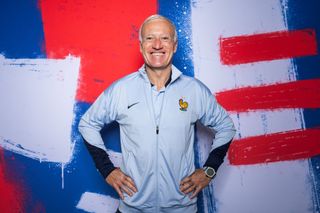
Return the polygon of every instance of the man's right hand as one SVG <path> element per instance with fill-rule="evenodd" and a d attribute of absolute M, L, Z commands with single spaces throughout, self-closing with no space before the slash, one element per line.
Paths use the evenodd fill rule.
<path fill-rule="evenodd" d="M 130 196 L 131 196 L 138 191 L 137 190 L 134 182 L 131 177 L 130 177 L 126 175 L 118 168 L 116 168 L 107 176 L 106 181 L 106 182 L 114 188 L 117 192 L 122 200 L 124 199 L 124 197 L 123 192 L 124 192 Z"/>

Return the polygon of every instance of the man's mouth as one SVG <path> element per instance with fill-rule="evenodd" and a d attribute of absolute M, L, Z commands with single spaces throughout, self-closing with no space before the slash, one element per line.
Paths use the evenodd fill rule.
<path fill-rule="evenodd" d="M 161 56 L 165 55 L 165 52 L 151 52 L 151 55 L 156 56 Z"/>

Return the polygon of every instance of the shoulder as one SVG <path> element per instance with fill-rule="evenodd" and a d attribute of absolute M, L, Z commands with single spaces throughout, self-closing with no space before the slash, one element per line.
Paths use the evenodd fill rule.
<path fill-rule="evenodd" d="M 209 92 L 211 93 L 209 89 L 203 82 L 198 79 L 194 77 L 187 76 L 183 74 L 182 74 L 179 79 L 180 82 L 179 83 L 189 86 L 192 89 L 196 91 Z"/>
<path fill-rule="evenodd" d="M 104 90 L 104 93 L 116 92 L 117 91 L 119 92 L 129 86 L 133 83 L 137 82 L 137 81 L 139 78 L 139 72 L 137 71 L 134 72 L 129 74 L 115 81 L 108 87 Z"/>

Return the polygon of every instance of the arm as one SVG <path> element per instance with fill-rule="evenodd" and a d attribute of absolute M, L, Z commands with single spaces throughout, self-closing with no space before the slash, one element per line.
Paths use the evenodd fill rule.
<path fill-rule="evenodd" d="M 84 142 L 90 154 L 94 161 L 95 165 L 103 177 L 106 178 L 115 168 L 108 155 L 106 151 L 106 148 L 102 139 L 100 132 L 104 125 L 112 121 L 115 117 L 115 113 L 110 112 L 111 109 L 107 110 L 107 107 L 111 107 L 109 102 L 107 106 L 107 97 L 109 96 L 107 91 L 105 91 L 96 100 L 82 117 L 79 123 L 78 129 L 82 136 Z"/>
<path fill-rule="evenodd" d="M 92 158 L 94 162 L 96 167 L 105 180 L 113 170 L 116 169 L 110 159 L 107 153 L 107 152 L 102 149 L 92 145 L 83 138 L 84 143 Z"/>
<path fill-rule="evenodd" d="M 225 156 L 231 143 L 236 131 L 233 122 L 225 110 L 216 100 L 214 96 L 206 86 L 202 91 L 203 96 L 200 121 L 201 123 L 211 129 L 215 132 L 215 136 L 212 143 L 210 153 L 204 165 L 205 167 L 207 166 L 212 167 L 216 172 L 220 166 L 223 162 Z"/>
<path fill-rule="evenodd" d="M 233 123 L 231 119 L 227 113 L 217 102 L 215 98 L 208 89 L 202 84 L 203 88 L 201 93 L 200 116 L 200 122 L 204 125 L 216 132 L 215 137 L 212 144 L 209 156 L 204 165 L 204 167 L 211 167 L 216 172 L 222 163 L 230 145 L 231 141 L 235 134 L 235 129 Z M 207 176 L 203 169 L 197 169 L 194 173 L 182 180 L 180 190 L 186 194 L 193 192 L 191 198 L 195 197 L 198 193 L 210 183 L 211 178 Z"/>
<path fill-rule="evenodd" d="M 231 143 L 231 141 L 227 143 L 218 147 L 211 151 L 204 165 L 204 167 L 210 167 L 217 171 L 220 166 L 223 162 L 227 152 Z"/>
<path fill-rule="evenodd" d="M 96 167 L 99 171 L 108 184 L 109 184 L 116 190 L 119 195 L 121 199 L 124 199 L 123 192 L 125 192 L 131 196 L 137 191 L 135 186 L 133 180 L 122 172 L 119 168 L 115 168 L 108 155 L 106 151 L 107 151 L 101 136 L 100 131 L 104 125 L 116 120 L 117 116 L 118 105 L 120 89 L 116 90 L 113 90 L 113 85 L 102 93 L 98 98 L 83 116 L 80 121 L 79 126 L 79 131 L 83 138 L 85 144 L 90 154 L 94 161 Z"/>

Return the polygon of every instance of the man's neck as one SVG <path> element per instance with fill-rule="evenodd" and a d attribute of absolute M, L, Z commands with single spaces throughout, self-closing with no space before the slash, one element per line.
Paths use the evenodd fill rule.
<path fill-rule="evenodd" d="M 173 67 L 169 66 L 165 69 L 157 70 L 156 69 L 152 69 L 148 67 L 146 67 L 146 69 L 147 75 L 151 83 L 151 84 L 155 85 L 158 91 L 165 86 L 167 82 L 170 78 L 171 74 L 171 70 L 172 68 Z"/>

